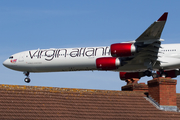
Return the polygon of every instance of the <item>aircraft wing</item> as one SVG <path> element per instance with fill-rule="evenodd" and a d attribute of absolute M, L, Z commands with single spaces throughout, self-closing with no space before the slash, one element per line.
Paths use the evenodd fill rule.
<path fill-rule="evenodd" d="M 166 11 L 161 17 L 146 29 L 135 41 L 138 42 L 144 42 L 144 44 L 148 44 L 153 42 L 155 41 L 159 41 L 161 36 L 162 31 L 166 22 L 168 13 Z"/>
<path fill-rule="evenodd" d="M 137 52 L 139 53 L 135 53 L 134 58 L 129 61 L 126 61 L 129 65 L 134 64 L 144 64 L 147 68 L 148 69 L 152 68 L 155 64 L 160 64 L 160 61 L 158 61 L 158 55 L 159 49 L 161 46 L 161 42 L 162 40 L 160 39 L 162 31 L 166 22 L 168 13 L 166 11 L 160 18 L 151 25 L 135 40 L 135 44 L 140 45 L 142 48 Z"/>

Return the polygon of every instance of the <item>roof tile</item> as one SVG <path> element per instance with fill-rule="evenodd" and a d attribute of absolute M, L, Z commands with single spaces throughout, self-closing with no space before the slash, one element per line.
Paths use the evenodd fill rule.
<path fill-rule="evenodd" d="M 103 90 L 84 89 L 64 88 L 45 87 L 33 86 L 6 85 L 0 85 L 0 113 L 1 119 L 38 119 L 42 120 L 47 119 L 79 119 L 129 119 L 134 120 L 136 119 L 141 120 L 148 119 L 150 120 L 155 119 L 159 119 L 163 120 L 166 119 L 180 119 L 180 112 L 171 112 L 161 111 L 157 109 L 150 103 L 146 101 L 144 92 L 121 91 Z M 177 104 L 180 108 L 180 94 L 177 94 Z"/>

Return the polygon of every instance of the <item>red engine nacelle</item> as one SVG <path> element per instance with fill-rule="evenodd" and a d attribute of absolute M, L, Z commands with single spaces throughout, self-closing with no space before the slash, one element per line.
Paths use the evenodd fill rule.
<path fill-rule="evenodd" d="M 121 62 L 119 58 L 113 57 L 103 57 L 101 58 L 97 58 L 96 61 L 96 65 L 97 69 L 102 70 L 114 70 L 118 68 L 120 65 L 121 67 Z"/>
<path fill-rule="evenodd" d="M 144 76 L 143 72 L 120 72 L 119 75 L 120 75 L 120 79 L 123 80 L 134 78 L 138 78 L 139 79 Z"/>
<path fill-rule="evenodd" d="M 174 78 L 178 76 L 179 74 L 179 70 L 171 70 L 169 71 L 163 71 L 166 73 L 166 77 L 169 77 Z M 160 72 L 157 71 L 157 74 L 160 75 Z"/>
<path fill-rule="evenodd" d="M 117 44 L 112 44 L 110 49 L 111 51 L 111 55 L 114 57 L 123 57 L 132 56 L 134 52 L 135 54 L 136 50 L 136 46 L 135 48 L 134 44 L 130 43 L 115 43 Z"/>

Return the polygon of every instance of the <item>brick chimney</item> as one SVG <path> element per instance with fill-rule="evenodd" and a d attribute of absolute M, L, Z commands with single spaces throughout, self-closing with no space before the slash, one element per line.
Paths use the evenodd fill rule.
<path fill-rule="evenodd" d="M 128 79 L 124 80 L 127 82 L 127 85 L 121 87 L 121 90 L 124 91 L 141 91 L 148 92 L 148 86 L 144 83 L 138 83 L 139 79 L 137 78 L 130 78 L 132 79 Z"/>
<path fill-rule="evenodd" d="M 171 111 L 176 111 L 178 110 L 176 100 L 176 88 L 177 80 L 176 80 L 169 78 L 165 78 L 159 77 L 161 78 L 156 78 L 152 80 L 148 81 L 149 95 L 148 95 L 151 100 L 152 101 L 158 106 L 160 110 Z"/>

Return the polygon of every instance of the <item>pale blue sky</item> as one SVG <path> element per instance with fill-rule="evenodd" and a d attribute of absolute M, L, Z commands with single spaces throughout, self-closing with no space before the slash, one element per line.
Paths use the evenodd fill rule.
<path fill-rule="evenodd" d="M 134 0 L 91 0 L 20 0 L 16 1 L 12 0 L 0 0 L 0 42 L 1 40 L 0 49 L 0 84 L 28 85 L 37 86 L 65 87 L 70 88 L 100 89 L 107 90 L 120 90 L 126 83 L 120 80 L 118 72 L 102 72 L 98 71 L 76 72 L 66 72 L 44 73 L 30 73 L 31 83 L 27 84 L 23 81 L 25 77 L 22 72 L 14 71 L 6 68 L 2 65 L 3 61 L 13 54 L 19 52 L 32 49 L 55 48 L 59 48 L 97 46 L 107 46 L 115 43 L 134 40 L 151 24 L 155 21 L 165 12 L 169 12 L 168 19 L 163 32 L 161 38 L 166 40 L 162 43 L 178 43 L 180 39 L 179 35 L 180 31 L 180 1 L 164 0 L 153 0 L 149 1 L 139 0 L 134 1 Z M 143 77 L 140 82 L 146 82 L 152 78 Z M 180 94 L 180 83 L 178 80 L 177 90 Z M 176 80 L 180 79 L 178 76 Z"/>

